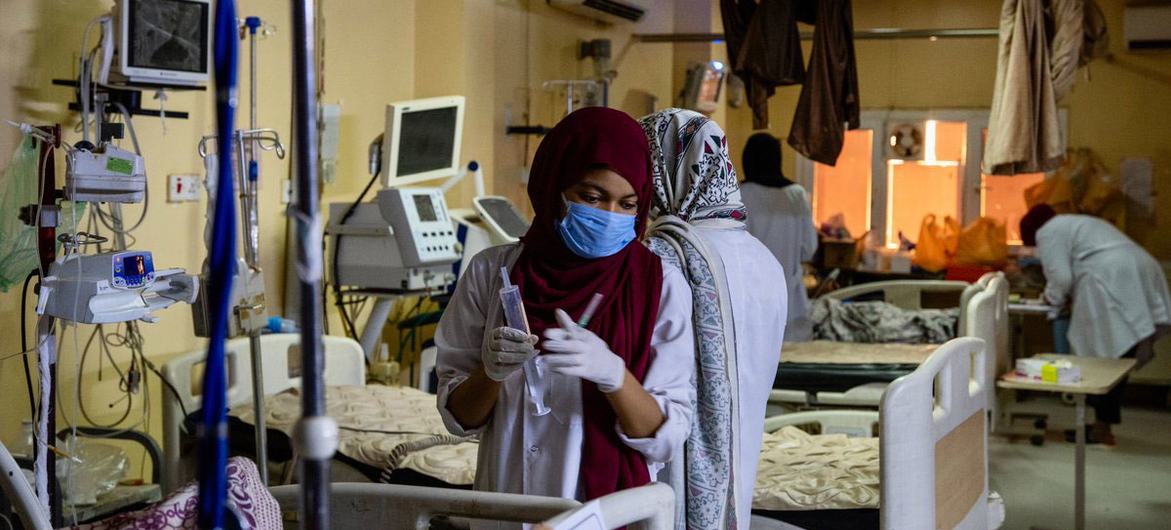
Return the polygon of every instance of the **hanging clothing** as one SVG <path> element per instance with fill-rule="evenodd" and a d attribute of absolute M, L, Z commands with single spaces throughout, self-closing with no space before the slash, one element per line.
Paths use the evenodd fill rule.
<path fill-rule="evenodd" d="M 1082 24 L 1081 9 L 1073 5 L 1076 0 L 1056 0 L 1053 10 L 1059 14 L 1054 21 L 1057 50 L 1051 50 L 1051 37 L 1046 25 L 1046 0 L 1005 0 L 1001 10 L 998 62 L 985 151 L 982 165 L 985 173 L 1000 175 L 1049 171 L 1059 168 L 1064 154 L 1057 103 L 1059 96 L 1054 79 L 1058 77 L 1060 89 L 1064 92 L 1072 87 L 1073 74 L 1082 43 Z"/>
<path fill-rule="evenodd" d="M 768 129 L 768 99 L 775 94 L 775 87 L 801 84 L 805 78 L 804 63 L 796 17 L 796 3 L 792 0 L 721 0 L 721 14 L 723 19 L 729 59 L 734 73 L 744 81 L 746 94 L 753 113 L 754 129 Z"/>
<path fill-rule="evenodd" d="M 748 232 L 763 243 L 781 265 L 785 273 L 788 305 L 788 322 L 785 329 L 785 341 L 806 341 L 812 339 L 812 322 L 810 318 L 810 304 L 804 281 L 804 269 L 801 264 L 812 260 L 818 246 L 818 235 L 813 219 L 809 198 L 803 187 L 795 184 L 782 188 L 774 188 L 748 181 L 742 186 L 744 203 L 748 210 L 747 225 Z"/>
<path fill-rule="evenodd" d="M 653 473 L 647 467 L 669 460 L 681 446 L 685 430 L 677 432 L 673 425 L 690 422 L 690 367 L 663 366 L 681 360 L 671 356 L 694 346 L 687 327 L 690 309 L 671 299 L 686 296 L 686 287 L 665 270 L 659 258 L 635 240 L 611 255 L 590 260 L 572 253 L 555 227 L 565 208 L 563 192 L 594 167 L 607 167 L 628 181 L 638 197 L 635 236 L 643 232 L 651 202 L 650 155 L 641 127 L 627 115 L 609 108 L 591 107 L 570 113 L 542 140 L 534 159 L 528 190 L 536 217 L 519 245 L 486 251 L 474 257 L 437 329 L 439 387 L 438 406 L 453 434 L 483 433 L 475 486 L 486 490 L 588 499 L 648 483 Z M 653 439 L 641 443 L 627 439 L 621 434 L 614 410 L 596 384 L 573 377 L 550 374 L 552 413 L 541 417 L 526 413 L 523 371 L 517 371 L 503 382 L 491 419 L 479 429 L 467 429 L 457 423 L 445 404 L 451 392 L 480 366 L 485 332 L 503 325 L 498 294 L 500 266 L 510 265 L 510 279 L 521 291 L 531 333 L 540 336 L 547 328 L 556 327 L 555 308 L 579 316 L 596 292 L 605 296 L 588 326 L 625 364 L 627 369 L 659 403 L 665 422 Z"/>
<path fill-rule="evenodd" d="M 787 141 L 797 152 L 810 159 L 831 166 L 835 165 L 844 143 L 845 129 L 857 129 L 860 125 L 860 105 L 853 36 L 852 8 L 850 0 L 803 0 L 798 7 L 798 20 L 815 25 L 810 61 Z"/>
<path fill-rule="evenodd" d="M 1150 359 L 1152 339 L 1167 326 L 1171 325 L 1171 295 L 1162 269 L 1152 256 L 1112 225 L 1096 217 L 1066 214 L 1053 217 L 1036 231 L 1037 250 L 1046 277 L 1045 300 L 1054 307 L 1072 306 L 1071 324 L 1067 335 L 1075 355 L 1118 359 L 1137 345 L 1140 364 Z"/>
<path fill-rule="evenodd" d="M 762 444 L 764 409 L 774 378 L 783 339 L 785 316 L 784 271 L 764 246 L 747 232 L 743 223 L 745 214 L 735 170 L 728 156 L 725 134 L 715 122 L 694 111 L 667 109 L 642 119 L 652 152 L 655 206 L 647 240 L 648 247 L 667 262 L 678 266 L 691 286 L 694 308 L 696 410 L 703 410 L 703 417 L 692 426 L 686 447 L 686 460 L 669 463 L 659 479 L 672 484 L 677 496 L 677 528 L 748 528 L 759 452 Z"/>

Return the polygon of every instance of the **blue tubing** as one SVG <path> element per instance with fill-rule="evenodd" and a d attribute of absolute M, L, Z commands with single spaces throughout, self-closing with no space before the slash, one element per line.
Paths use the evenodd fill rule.
<path fill-rule="evenodd" d="M 229 153 L 218 166 L 216 199 L 212 223 L 213 243 L 209 253 L 208 293 L 212 325 L 203 383 L 202 419 L 199 446 L 199 500 L 198 526 L 203 529 L 219 530 L 225 527 L 227 439 L 227 411 L 225 349 L 229 312 L 229 300 L 236 263 L 236 215 L 230 149 L 223 147 L 220 152 Z M 217 132 L 220 146 L 229 146 L 234 135 L 234 125 L 237 97 L 238 42 L 235 0 L 216 1 L 215 15 L 214 56 Z"/>

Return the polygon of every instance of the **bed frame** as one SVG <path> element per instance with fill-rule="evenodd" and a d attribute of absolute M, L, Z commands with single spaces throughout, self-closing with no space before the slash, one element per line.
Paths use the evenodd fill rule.
<path fill-rule="evenodd" d="M 201 383 L 206 350 L 201 349 L 180 355 L 163 365 L 162 373 L 173 385 L 179 395 L 163 392 L 163 441 L 164 451 L 163 482 L 164 492 L 169 493 L 191 477 L 184 477 L 181 459 L 180 430 L 184 419 L 178 399 L 189 414 L 201 408 Z M 268 334 L 260 336 L 265 395 L 272 395 L 293 388 L 300 388 L 300 334 Z M 325 385 L 365 385 L 365 359 L 360 344 L 349 338 L 324 336 Z M 229 407 L 252 403 L 251 357 L 248 337 L 227 340 L 225 351 L 228 380 L 227 394 Z"/>
<path fill-rule="evenodd" d="M 959 338 L 945 344 L 914 372 L 893 382 L 882 398 L 880 447 L 881 471 L 881 518 L 884 529 L 984 529 L 989 529 L 988 442 L 987 408 L 994 379 L 989 379 L 986 372 L 975 367 L 985 366 L 986 342 L 976 338 Z"/>
<path fill-rule="evenodd" d="M 674 526 L 674 492 L 669 486 L 659 483 L 621 491 L 605 496 L 585 505 L 571 499 L 385 484 L 337 483 L 332 485 L 330 504 L 331 524 L 335 528 L 362 528 L 374 521 L 384 524 L 389 521 L 395 521 L 394 528 L 428 529 L 432 519 L 441 516 L 539 524 L 534 529 L 553 529 L 563 522 L 574 520 L 579 511 L 596 509 L 605 521 L 605 528 L 626 527 L 638 530 L 671 530 Z M 301 497 L 300 487 L 295 485 L 270 488 L 285 513 L 296 513 Z M 300 528 L 296 520 L 285 520 L 285 529 L 292 530 Z M 586 530 L 601 528 L 584 524 L 565 527 Z"/>
<path fill-rule="evenodd" d="M 880 519 L 882 528 L 903 530 L 970 529 L 986 530 L 996 510 L 988 488 L 987 410 L 992 379 L 982 370 L 973 368 L 985 365 L 987 344 L 980 338 L 962 337 L 942 345 L 913 372 L 891 383 L 882 396 L 880 411 L 842 410 L 807 411 L 766 418 L 765 430 L 771 432 L 786 426 L 818 425 L 821 432 L 868 437 L 878 426 L 881 466 L 881 496 Z"/>
<path fill-rule="evenodd" d="M 959 336 L 982 338 L 988 343 L 990 352 L 985 365 L 986 374 L 992 381 L 1000 373 L 1006 370 L 1010 360 L 1008 306 L 1008 283 L 1002 272 L 987 273 L 973 284 L 958 281 L 922 280 L 900 280 L 869 283 L 843 288 L 824 295 L 831 298 L 845 300 L 881 294 L 882 300 L 903 309 L 912 310 L 922 309 L 925 293 L 955 296 L 959 301 L 960 314 L 957 329 Z M 797 390 L 774 389 L 769 397 L 773 404 L 812 406 L 878 407 L 887 385 L 882 382 L 857 386 L 845 392 L 817 392 L 815 402 L 811 402 L 805 392 Z M 988 393 L 989 409 L 995 411 L 999 409 L 994 393 Z"/>

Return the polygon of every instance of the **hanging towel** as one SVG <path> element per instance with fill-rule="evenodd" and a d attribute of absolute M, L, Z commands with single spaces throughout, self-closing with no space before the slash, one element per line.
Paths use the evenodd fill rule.
<path fill-rule="evenodd" d="M 853 37 L 851 2 L 847 0 L 804 0 L 798 7 L 798 20 L 815 24 L 810 62 L 787 142 L 798 152 L 809 159 L 831 166 L 835 164 L 844 142 L 844 130 L 858 128 L 860 124 L 860 106 Z"/>
<path fill-rule="evenodd" d="M 721 0 L 721 8 L 728 47 L 728 56 L 735 74 L 744 81 L 749 104 L 753 111 L 754 129 L 768 129 L 768 99 L 774 95 L 776 86 L 801 84 L 805 78 L 804 63 L 796 17 L 796 0 L 762 0 L 758 6 L 754 0 Z"/>
<path fill-rule="evenodd" d="M 1057 13 L 1077 13 L 1076 17 L 1059 15 L 1054 19 L 1062 25 L 1054 27 L 1054 35 L 1061 35 L 1060 39 L 1051 39 L 1047 25 L 1044 0 L 1005 0 L 1001 11 L 998 65 L 983 164 L 984 173 L 1006 175 L 1054 170 L 1062 164 L 1063 150 L 1057 105 L 1058 93 L 1054 80 L 1057 76 L 1063 93 L 1072 87 L 1072 69 L 1076 69 L 1082 41 L 1081 33 L 1082 19 L 1078 18 L 1075 31 L 1070 20 L 1081 16 L 1081 8 L 1064 3 L 1071 0 L 1057 0 L 1054 6 Z M 1051 53 L 1051 45 L 1054 41 L 1060 48 L 1055 55 Z"/>

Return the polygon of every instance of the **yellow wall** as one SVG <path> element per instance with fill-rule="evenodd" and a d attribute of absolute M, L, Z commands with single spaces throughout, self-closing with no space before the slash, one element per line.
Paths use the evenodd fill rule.
<path fill-rule="evenodd" d="M 368 143 L 384 129 L 384 105 L 395 100 L 456 94 L 467 96 L 462 157 L 479 160 L 485 168 L 488 191 L 510 194 L 527 206 L 520 177 L 539 139 L 505 136 L 506 109 L 511 109 L 513 123 L 523 122 L 524 113 L 533 112 L 533 123 L 553 124 L 539 86 L 546 80 L 592 76 L 592 62 L 575 59 L 578 40 L 610 37 L 619 74 L 611 90 L 611 103 L 637 117 L 645 111 L 644 94 L 654 94 L 662 107 L 671 101 L 671 54 L 661 48 L 628 44 L 630 32 L 670 32 L 674 14 L 671 0 L 653 0 L 651 17 L 637 25 L 602 26 L 584 18 L 554 10 L 540 0 L 341 0 L 325 2 L 325 62 L 323 103 L 341 104 L 339 160 L 336 181 L 323 189 L 323 209 L 332 201 L 351 201 L 369 179 L 366 167 Z M 50 85 L 50 79 L 73 77 L 84 26 L 91 18 L 110 10 L 111 0 L 5 0 L 0 40 L 0 118 L 37 123 L 63 123 L 70 132 L 78 117 L 65 109 L 71 91 Z M 176 266 L 198 271 L 205 254 L 202 243 L 204 203 L 166 204 L 166 174 L 203 172 L 196 150 L 198 139 L 215 127 L 210 92 L 171 93 L 167 108 L 191 112 L 192 120 L 168 119 L 165 135 L 157 118 L 135 119 L 147 165 L 152 203 L 148 220 L 136 234 L 136 248 L 152 250 L 160 267 Z M 287 2 L 280 0 L 239 0 L 240 15 L 257 15 L 276 26 L 277 33 L 260 42 L 259 125 L 275 128 L 289 142 L 290 47 L 291 27 Z M 281 314 L 284 289 L 285 220 L 279 199 L 280 181 L 288 177 L 288 164 L 269 155 L 262 162 L 261 216 L 262 256 L 270 314 Z M 192 337 L 190 311 L 182 305 L 160 313 L 161 323 L 142 326 L 148 357 L 160 364 L 175 354 L 204 348 L 204 341 Z M 15 396 L 0 411 L 0 442 L 13 443 L 27 408 L 19 359 L 0 362 L 0 388 L 5 396 Z M 121 396 L 112 377 L 97 383 L 93 355 L 85 366 L 83 398 L 99 422 L 117 419 L 106 405 Z M 19 350 L 19 287 L 0 296 L 0 356 Z M 62 412 L 72 418 L 77 359 L 71 333 L 66 333 L 61 343 Z M 161 437 L 160 388 L 155 377 L 149 377 L 152 406 L 150 433 Z M 14 128 L 0 127 L 0 162 L 4 163 L 20 139 Z M 473 192 L 470 178 L 447 196 L 452 207 L 467 207 Z M 331 331 L 340 333 L 340 322 L 330 310 Z M 115 358 L 125 364 L 128 352 L 115 350 Z M 80 341 L 87 339 L 90 326 L 80 327 Z M 129 206 L 127 216 L 137 215 L 139 206 Z M 80 134 L 68 132 L 65 138 L 75 142 Z M 239 124 L 246 125 L 247 113 L 242 111 Z M 248 103 L 244 85 L 243 107 Z"/>
<path fill-rule="evenodd" d="M 1135 54 L 1126 52 L 1122 32 L 1122 13 L 1125 0 L 1098 0 L 1107 17 L 1114 62 L 1100 60 L 1089 65 L 1090 80 L 1080 78 L 1073 94 L 1060 104 L 1069 112 L 1069 146 L 1091 148 L 1101 156 L 1109 169 L 1116 174 L 1121 158 L 1134 156 L 1153 158 L 1157 211 L 1166 212 L 1171 203 L 1171 123 L 1166 118 L 1171 112 L 1171 54 L 1166 52 Z M 997 39 L 855 41 L 862 108 L 875 109 L 986 108 L 990 105 L 996 68 Z M 854 0 L 854 28 L 900 27 L 905 28 L 934 28 L 997 27 L 1000 3 L 989 0 Z M 783 138 L 787 135 L 801 87 L 780 87 L 770 103 L 770 132 Z M 1131 228 L 1131 234 L 1161 259 L 1171 259 L 1171 217 L 1157 214 L 1157 226 Z M 751 111 L 746 107 L 738 109 L 727 108 L 726 120 L 730 146 L 738 164 L 744 139 L 752 132 Z M 793 174 L 795 152 L 785 146 L 785 171 Z M 808 60 L 809 43 L 804 46 Z"/>

